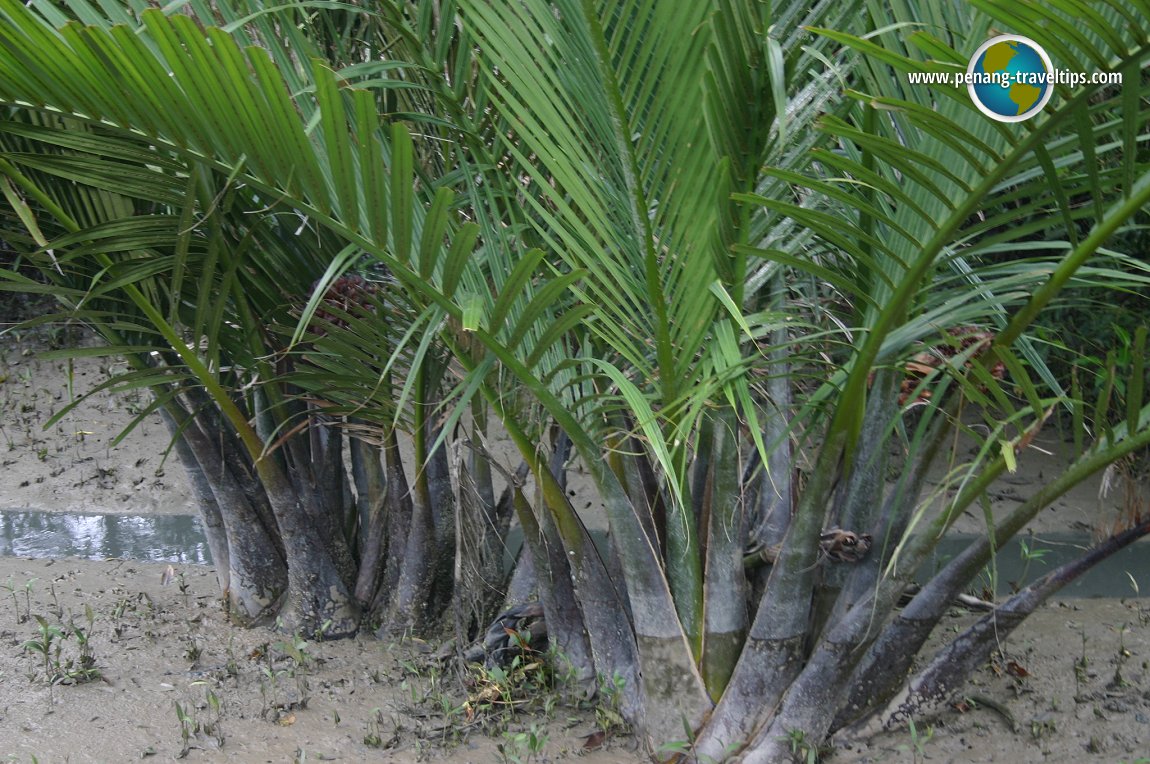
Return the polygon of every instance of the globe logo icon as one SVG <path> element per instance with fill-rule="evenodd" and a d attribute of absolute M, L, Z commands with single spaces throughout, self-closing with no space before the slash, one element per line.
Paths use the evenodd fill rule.
<path fill-rule="evenodd" d="M 982 44 L 970 60 L 967 73 L 968 90 L 975 106 L 990 118 L 1004 122 L 1020 122 L 1033 117 L 1047 104 L 1053 93 L 1054 70 L 1049 57 L 1042 47 L 1029 38 L 1013 35 L 1000 35 Z"/>

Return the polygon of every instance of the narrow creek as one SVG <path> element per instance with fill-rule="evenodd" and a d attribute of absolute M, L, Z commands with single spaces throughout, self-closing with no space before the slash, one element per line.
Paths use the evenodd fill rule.
<path fill-rule="evenodd" d="M 0 513 L 0 555 L 45 558 L 75 557 L 98 560 L 109 558 L 201 564 L 211 564 L 211 557 L 198 517 L 191 515 L 128 515 L 68 513 L 4 508 Z"/>
<path fill-rule="evenodd" d="M 22 509 L 0 509 L 0 556 L 44 558 L 76 557 L 97 560 L 111 558 L 209 565 L 212 559 L 198 517 L 191 515 L 124 515 L 51 512 Z M 995 569 L 987 568 L 972 588 L 989 590 L 993 577 L 998 597 L 1009 595 L 1015 588 L 1080 555 L 1091 544 L 1088 535 L 1079 533 L 1015 537 L 997 556 Z M 1062 590 L 1060 597 L 1130 597 L 1150 588 L 1150 541 L 1142 541 L 1122 550 Z M 924 579 L 965 547 L 972 537 L 958 536 L 943 540 L 918 577 Z M 522 534 L 513 529 L 508 540 L 508 567 L 522 540 Z M 593 533 L 600 546 L 605 540 L 602 533 Z"/>
<path fill-rule="evenodd" d="M 992 579 L 996 580 L 995 592 L 999 598 L 1006 596 L 1057 567 L 1081 556 L 1094 543 L 1087 533 L 1046 534 L 1031 536 L 1024 533 L 1010 540 L 996 555 L 994 568 L 988 566 L 970 588 L 976 591 L 980 586 L 989 591 Z M 1150 594 L 1150 541 L 1144 540 L 1132 544 L 1103 561 L 1055 594 L 1059 598 L 1080 597 L 1137 597 L 1144 591 Z M 960 552 L 973 540 L 974 536 L 954 536 L 941 542 L 918 576 L 922 581 Z"/>

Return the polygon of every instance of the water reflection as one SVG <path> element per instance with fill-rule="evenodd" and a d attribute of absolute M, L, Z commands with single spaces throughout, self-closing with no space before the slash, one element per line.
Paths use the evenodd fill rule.
<path fill-rule="evenodd" d="M 988 565 L 970 585 L 969 591 L 981 595 L 989 591 L 993 580 L 997 597 L 1005 598 L 1059 566 L 1083 555 L 1095 542 L 1085 533 L 1055 533 L 1038 536 L 1023 534 L 1008 541 L 996 556 L 994 568 Z M 1059 591 L 1054 597 L 1061 598 L 1135 597 L 1150 591 L 1150 540 L 1143 540 L 1132 544 L 1099 563 Z M 942 540 L 925 562 L 915 578 L 920 583 L 925 583 L 948 562 L 978 537 L 971 535 L 955 534 Z M 522 545 L 522 532 L 516 527 L 511 529 L 505 549 L 504 563 L 506 570 L 510 571 Z M 601 530 L 591 530 L 591 536 L 601 553 L 606 553 L 606 535 Z"/>
<path fill-rule="evenodd" d="M 21 510 L 0 510 L 0 555 L 42 558 L 77 557 L 92 559 L 116 558 L 201 564 L 210 564 L 211 558 L 198 518 L 190 515 L 165 515 L 151 516 L 63 513 Z"/>
<path fill-rule="evenodd" d="M 211 564 L 211 556 L 197 516 L 173 515 L 146 516 L 85 514 L 0 509 L 0 555 L 42 558 L 77 557 L 91 559 L 118 558 L 198 564 Z M 1011 540 L 997 556 L 997 595 L 1007 596 L 1015 587 L 1031 581 L 1059 565 L 1082 554 L 1092 541 L 1084 534 L 1053 534 Z M 1128 597 L 1150 589 L 1150 540 L 1128 546 L 1066 587 L 1057 597 Z M 921 571 L 918 579 L 925 580 L 969 543 L 973 537 L 957 536 L 944 539 Z M 505 563 L 509 569 L 523 537 L 517 529 L 511 531 Z M 991 577 L 989 567 L 973 586 L 974 591 L 988 585 Z M 600 532 L 593 532 L 597 545 L 605 545 L 605 536 Z"/>
<path fill-rule="evenodd" d="M 1009 596 L 1017 587 L 1031 583 L 1051 570 L 1084 554 L 1094 544 L 1089 535 L 1083 533 L 1024 535 L 1010 539 L 998 553 L 994 571 L 988 566 L 972 586 L 974 592 L 981 587 L 989 589 L 991 579 L 996 577 L 998 597 Z M 1147 552 L 1150 541 L 1136 542 L 1107 558 L 1059 591 L 1055 596 L 1061 598 L 1086 597 L 1136 597 L 1143 591 L 1150 591 L 1150 556 Z M 922 582 L 964 548 L 976 537 L 970 536 L 955 536 L 942 540 L 918 577 Z"/>

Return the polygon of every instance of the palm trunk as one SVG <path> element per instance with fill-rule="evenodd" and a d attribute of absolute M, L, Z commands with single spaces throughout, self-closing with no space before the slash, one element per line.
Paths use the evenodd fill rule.
<path fill-rule="evenodd" d="M 804 494 L 784 541 L 783 547 L 772 569 L 744 648 L 729 685 L 696 744 L 697 756 L 719 760 L 728 753 L 728 748 L 742 744 L 764 720 L 769 719 L 775 707 L 802 668 L 809 628 L 809 610 L 814 584 L 820 532 L 826 503 L 834 486 L 842 453 L 842 440 L 833 437 L 824 444 L 810 484 Z"/>
<path fill-rule="evenodd" d="M 242 623 L 252 623 L 269 617 L 275 613 L 282 595 L 288 587 L 288 573 L 278 547 L 266 530 L 243 488 L 222 456 L 218 447 L 205 433 L 196 419 L 187 422 L 181 433 L 211 491 L 227 541 L 228 556 L 222 564 L 227 565 L 227 582 L 224 589 L 230 613 Z"/>
<path fill-rule="evenodd" d="M 597 670 L 584 614 L 561 537 L 550 513 L 545 510 L 536 511 L 530 506 L 517 483 L 512 483 L 512 505 L 524 533 L 524 546 L 520 561 L 526 572 L 516 570 L 513 578 L 530 577 L 543 606 L 550 640 L 569 662 L 577 684 L 582 686 L 588 698 L 596 691 Z M 548 469 L 560 494 L 566 496 L 567 481 L 566 464 L 571 452 L 571 441 L 562 430 L 555 429 Z M 544 507 L 545 499 L 541 485 L 537 492 L 536 507 Z M 509 586 L 507 598 L 509 604 L 522 595 Z M 519 586 L 524 587 L 527 583 L 522 579 Z"/>
<path fill-rule="evenodd" d="M 630 501 L 615 475 L 599 462 L 590 468 L 605 502 L 613 537 L 617 543 L 632 614 L 644 704 L 641 726 L 653 751 L 653 742 L 681 739 L 684 728 L 697 729 L 712 707 L 683 628 L 678 619 L 667 581 L 657 554 L 658 542 L 647 534 L 638 518 L 639 511 Z M 606 578 L 598 587 L 593 580 L 589 589 L 580 588 L 582 597 L 603 587 L 614 587 Z M 601 560 L 594 570 L 605 572 Z M 678 520 L 669 518 L 669 524 Z"/>
<path fill-rule="evenodd" d="M 385 436 L 383 451 L 386 490 L 385 501 L 386 533 L 388 552 L 381 581 L 372 600 L 371 613 L 380 626 L 378 634 L 382 636 L 398 587 L 398 582 L 405 563 L 408 537 L 414 510 L 414 502 L 407 480 L 396 432 L 390 429 Z"/>
<path fill-rule="evenodd" d="M 1025 588 L 982 618 L 944 648 L 877 717 L 883 727 L 889 729 L 912 717 L 935 712 L 955 693 L 973 670 L 986 660 L 987 654 L 1010 633 L 1045 600 L 1097 564 L 1150 532 L 1150 520 L 1109 538 L 1078 558 L 1060 566 Z"/>
<path fill-rule="evenodd" d="M 343 456 L 343 435 L 338 423 L 333 423 L 325 416 L 313 411 L 309 414 L 310 423 L 307 440 L 307 463 L 294 465 L 293 474 L 297 476 L 296 491 L 306 498 L 303 503 L 346 587 L 353 588 L 357 578 L 357 564 L 346 535 L 346 518 L 350 510 L 347 500 L 346 475 Z"/>
<path fill-rule="evenodd" d="M 399 542 L 404 545 L 403 562 L 396 581 L 396 588 L 379 636 L 407 636 L 424 624 L 424 614 L 430 597 L 436 545 L 434 519 L 426 498 L 426 492 L 421 492 L 412 504 L 412 510 L 407 536 Z"/>
<path fill-rule="evenodd" d="M 437 610 L 431 606 L 440 561 L 439 530 L 437 526 L 437 515 L 450 518 L 449 509 L 437 509 L 434 505 L 435 499 L 443 500 L 442 481 L 447 478 L 447 471 L 438 461 L 446 456 L 442 445 L 433 452 L 429 451 L 429 443 L 434 441 L 434 433 L 425 415 L 429 404 L 425 403 L 417 407 L 414 442 L 414 456 L 416 463 L 416 476 L 414 486 L 414 501 L 410 502 L 410 519 L 406 535 L 397 542 L 404 546 L 402 565 L 399 570 L 393 593 L 380 633 L 393 637 L 410 635 L 428 625 L 430 613 Z"/>
<path fill-rule="evenodd" d="M 775 349 L 771 355 L 775 371 L 768 383 L 768 393 L 772 406 L 762 433 L 762 439 L 767 452 L 765 464 L 757 450 L 751 455 L 750 466 L 761 465 L 749 472 L 744 482 L 748 492 L 747 500 L 755 510 L 744 518 L 745 536 L 748 546 L 767 548 L 782 543 L 793 516 L 795 493 L 795 464 L 790 430 L 791 425 L 792 392 L 788 372 L 790 368 L 782 351 Z M 766 584 L 767 572 L 759 567 L 749 580 L 752 601 L 760 601 Z M 786 340 L 786 330 L 780 329 L 773 334 L 773 341 L 781 348 Z"/>
<path fill-rule="evenodd" d="M 179 433 L 171 413 L 165 408 L 161 408 L 160 412 L 169 432 L 173 438 L 177 456 L 188 474 L 194 494 L 221 592 L 228 592 L 230 588 L 231 566 L 227 535 L 220 507 L 216 499 L 210 483 L 194 453 L 188 443 Z M 229 604 L 229 611 L 233 607 Z"/>
<path fill-rule="evenodd" d="M 877 542 L 868 556 L 849 568 L 848 576 L 836 601 L 828 622 L 832 625 L 838 623 L 853 606 L 873 592 L 897 545 L 903 537 L 912 514 L 917 507 L 928 472 L 948 433 L 952 432 L 950 424 L 957 408 L 957 400 L 946 407 L 928 409 L 919 421 L 915 439 L 919 447 L 912 447 L 913 460 L 903 471 L 899 479 L 883 500 L 874 499 L 875 508 L 848 521 L 847 528 L 872 529 Z"/>
<path fill-rule="evenodd" d="M 382 464 L 382 448 L 352 435 L 349 442 L 352 475 L 356 488 L 356 510 L 358 517 L 358 550 L 359 562 L 354 592 L 356 599 L 362 607 L 369 607 L 382 575 L 383 563 L 387 549 L 386 525 L 387 519 L 386 507 L 387 485 Z"/>
<path fill-rule="evenodd" d="M 359 626 L 360 609 L 349 592 L 340 571 L 333 560 L 321 535 L 311 523 L 307 509 L 288 479 L 272 460 L 261 460 L 257 465 L 262 483 L 266 491 L 282 537 L 286 556 L 288 579 L 287 601 L 281 615 L 286 628 L 310 634 L 321 634 L 328 639 L 355 635 Z"/>
<path fill-rule="evenodd" d="M 575 443 L 607 502 L 609 522 L 616 540 L 626 544 L 621 555 L 626 586 L 618 588 L 588 533 L 557 480 L 538 455 L 534 444 L 488 388 L 484 394 L 504 423 L 506 429 L 525 460 L 530 463 L 566 555 L 596 665 L 602 676 L 622 684 L 622 713 L 650 736 L 647 742 L 678 738 L 685 726 L 697 726 L 710 704 L 686 645 L 655 550 L 657 543 L 646 533 L 619 480 L 587 442 Z M 632 616 L 629 620 L 625 598 L 629 593 Z"/>
<path fill-rule="evenodd" d="M 577 683 L 585 687 L 588 696 L 595 691 L 596 661 L 583 608 L 585 604 L 575 587 L 570 564 L 564 551 L 564 545 L 553 523 L 545 511 L 537 521 L 534 511 L 519 488 L 515 486 L 513 499 L 515 510 L 524 534 L 524 551 L 539 579 L 538 592 L 547 624 L 549 637 L 560 653 L 566 657 L 575 673 Z"/>
<path fill-rule="evenodd" d="M 440 614 L 447 612 L 453 599 L 454 569 L 456 558 L 456 532 L 458 511 L 446 440 L 430 453 L 426 467 L 428 482 L 428 500 L 432 514 L 434 530 L 430 589 L 424 615 L 429 624 Z M 434 441 L 439 436 L 441 428 L 433 427 L 429 438 Z"/>
<path fill-rule="evenodd" d="M 874 622 L 883 618 L 896 602 L 902 587 L 899 582 L 888 580 L 882 583 L 875 592 L 852 607 L 840 621 L 830 626 L 828 635 L 823 639 L 787 689 L 778 707 L 752 740 L 743 759 L 743 764 L 772 764 L 792 756 L 790 735 L 798 730 L 805 740 L 815 745 L 824 739 L 833 721 L 835 712 L 848 688 L 842 680 L 861 657 L 868 642 L 875 637 Z"/>
<path fill-rule="evenodd" d="M 487 499 L 493 492 L 482 489 L 472 471 L 477 464 L 486 461 L 473 454 L 471 459 L 464 459 L 457 453 L 455 470 L 457 489 L 454 541 L 455 551 L 448 559 L 453 562 L 450 612 L 454 618 L 457 637 L 462 645 L 494 620 L 504 603 L 507 577 L 504 571 L 504 556 L 510 512 L 510 495 L 506 495 L 507 510 L 501 514 L 493 498 L 487 504 Z M 485 476 L 490 482 L 490 471 Z"/>
<path fill-rule="evenodd" d="M 1092 474 L 1150 441 L 1150 430 L 1109 445 L 1103 443 L 1074 462 L 1069 469 L 1043 487 L 996 525 L 992 541 L 989 535 L 975 540 L 924 587 L 870 648 L 848 683 L 851 690 L 834 724 L 835 728 L 848 724 L 876 703 L 890 697 L 902 683 L 914 657 L 954 598 L 968 582 L 989 560 L 996 548 L 1020 531 L 1039 511 Z M 930 528 L 907 544 L 900 567 L 903 571 L 913 571 L 949 525 L 974 498 L 981 495 L 988 484 L 1006 468 L 1001 457 L 985 468 L 934 522 Z M 910 573 L 899 574 L 905 582 Z M 1031 434 L 1040 426 L 1039 422 L 1032 427 Z"/>
<path fill-rule="evenodd" d="M 537 599 L 541 599 L 543 591 L 539 584 L 538 568 L 534 562 L 535 557 L 525 540 L 513 567 L 512 574 L 508 584 L 504 601 L 505 608 L 510 608 Z M 546 619 L 546 606 L 544 606 Z"/>
<path fill-rule="evenodd" d="M 876 625 L 884 622 L 900 596 L 907 575 L 918 567 L 915 559 L 907 559 L 901 567 L 904 572 L 881 579 L 877 577 L 886 556 L 880 552 L 857 566 L 834 606 L 823 637 L 787 690 L 774 714 L 752 739 L 743 760 L 745 764 L 769 764 L 793 756 L 790 736 L 798 730 L 806 741 L 819 742 L 825 738 L 851 686 L 841 679 L 847 676 L 864 655 L 867 647 L 879 634 Z M 920 422 L 920 434 L 925 440 L 913 465 L 885 504 L 879 504 L 876 495 L 870 497 L 871 507 L 854 504 L 861 496 L 847 496 L 855 523 L 872 522 L 880 510 L 884 517 L 884 538 L 900 539 L 909 512 L 915 505 L 921 483 L 943 437 L 951 410 L 931 409 L 933 416 Z M 886 428 L 881 418 L 867 417 L 862 441 L 874 449 L 882 449 L 882 439 L 866 428 Z M 866 475 L 861 482 L 850 485 L 866 497 L 881 490 L 881 482 Z M 890 400 L 876 405 L 889 410 Z"/>
<path fill-rule="evenodd" d="M 702 662 L 703 674 L 710 697 L 717 701 L 721 696 L 733 672 L 744 642 L 747 626 L 745 583 L 743 564 L 742 506 L 739 481 L 739 441 L 737 416 L 733 408 L 725 407 L 715 418 L 708 484 L 709 520 L 705 549 L 706 565 L 704 580 L 705 626 Z"/>

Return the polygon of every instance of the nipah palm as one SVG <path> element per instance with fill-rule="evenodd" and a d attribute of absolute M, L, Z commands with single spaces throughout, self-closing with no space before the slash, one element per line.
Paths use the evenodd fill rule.
<path fill-rule="evenodd" d="M 346 634 L 362 612 L 384 629 L 426 628 L 466 583 L 450 560 L 485 561 L 515 513 L 552 640 L 592 690 L 597 676 L 620 688 L 623 709 L 655 756 L 775 761 L 813 751 L 832 733 L 895 723 L 943 700 L 995 631 L 980 623 L 908 682 L 909 662 L 952 600 L 1007 538 L 1071 486 L 1150 441 L 1138 370 L 1126 388 L 1125 409 L 1061 475 L 1009 513 L 987 516 L 988 530 L 898 611 L 895 606 L 932 547 L 1053 418 L 1081 410 L 1026 333 L 1042 310 L 1072 287 L 1143 288 L 1142 263 L 1103 246 L 1150 202 L 1146 154 L 1150 14 L 1140 2 L 1076 3 L 806 4 L 625 2 L 304 4 L 269 10 L 227 2 L 148 11 L 145 4 L 3 3 L 0 49 L 5 237 L 22 247 L 66 301 L 138 367 L 120 383 L 151 386 L 206 480 L 206 517 L 220 517 L 220 552 L 234 558 L 230 587 L 258 580 L 232 607 L 251 617 L 284 609 L 294 625 Z M 1005 29 L 1030 36 L 1064 69 L 1123 73 L 1123 85 L 1058 86 L 1044 114 L 1020 125 L 991 122 L 954 86 L 911 86 L 908 72 L 960 72 L 980 42 Z M 1002 634 L 1069 578 L 1149 529 L 1143 522 L 1021 592 L 988 616 Z M 570 463 L 586 471 L 607 517 L 608 542 L 596 541 L 565 487 Z M 485 446 L 492 419 L 501 423 L 533 477 L 534 493 Z M 948 492 L 927 490 L 926 471 L 958 431 L 977 444 L 974 458 L 951 453 Z M 219 432 L 241 474 L 214 484 L 210 447 L 195 438 Z M 239 495 L 265 531 L 253 552 L 234 539 Z M 454 597 L 464 637 L 481 631 L 497 602 L 475 607 Z M 414 442 L 414 464 L 399 456 L 399 432 Z M 344 476 L 342 437 L 351 437 L 349 477 Z M 273 560 L 262 575 L 245 555 Z"/>

